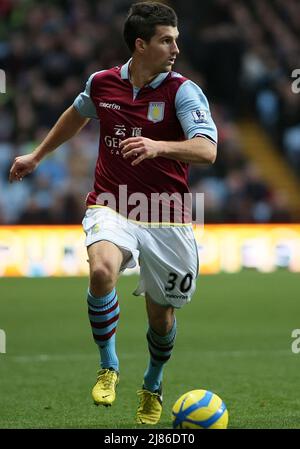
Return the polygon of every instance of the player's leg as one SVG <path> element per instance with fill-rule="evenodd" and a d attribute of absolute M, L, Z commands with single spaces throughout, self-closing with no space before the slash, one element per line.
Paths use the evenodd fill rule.
<path fill-rule="evenodd" d="M 173 306 L 162 306 L 156 303 L 146 293 L 146 304 L 149 326 L 147 333 L 147 337 L 149 353 L 149 363 L 144 376 L 144 380 L 143 389 L 138 392 L 140 398 L 140 402 L 137 413 L 137 421 L 142 424 L 156 424 L 160 418 L 162 410 L 162 386 L 163 370 L 164 366 L 170 358 L 174 344 L 176 335 L 176 320 Z"/>
<path fill-rule="evenodd" d="M 124 255 L 118 246 L 110 241 L 103 240 L 94 243 L 87 248 L 89 261 L 90 275 L 90 291 L 95 296 L 104 296 L 111 292 L 114 287 L 115 287 L 123 260 Z"/>
<path fill-rule="evenodd" d="M 119 315 L 119 309 L 118 298 L 115 287 L 122 262 L 123 262 L 123 254 L 119 248 L 113 243 L 106 241 L 102 241 L 94 243 L 88 247 L 88 251 L 90 270 L 90 284 L 88 294 L 88 309 L 90 322 L 94 339 L 99 349 L 101 369 L 98 374 L 97 382 L 92 391 L 92 396 L 96 405 L 111 405 L 115 398 L 115 388 L 119 379 L 119 363 L 115 346 L 115 338 Z"/>
<path fill-rule="evenodd" d="M 161 306 L 153 301 L 147 293 L 146 296 L 146 306 L 149 325 L 147 333 L 147 338 L 150 360 L 144 376 L 144 388 L 150 391 L 155 392 L 159 390 L 162 382 L 163 372 L 164 366 L 170 358 L 175 341 L 176 333 L 176 322 L 174 310 L 173 306 Z"/>
<path fill-rule="evenodd" d="M 197 248 L 191 228 L 168 228 L 148 229 L 144 244 L 140 251 L 140 263 L 141 269 L 139 285 L 135 292 L 137 296 L 145 291 L 147 299 L 147 309 L 149 320 L 149 326 L 147 337 L 150 356 L 149 364 L 144 377 L 144 388 L 139 392 L 140 400 L 137 415 L 137 422 L 154 424 L 159 420 L 161 412 L 161 385 L 164 366 L 170 358 L 176 335 L 176 323 L 174 309 L 180 308 L 190 301 L 196 286 L 195 282 L 198 274 L 198 259 Z"/>
<path fill-rule="evenodd" d="M 90 283 L 88 295 L 88 301 L 89 315 L 94 339 L 99 348 L 101 367 L 96 384 L 91 393 L 96 404 L 111 405 L 115 397 L 115 388 L 119 378 L 119 363 L 115 347 L 115 339 L 119 313 L 118 299 L 115 287 L 119 273 L 127 267 L 135 267 L 139 256 L 137 240 L 127 220 L 107 207 L 88 209 L 83 220 L 83 228 L 86 234 L 86 244 L 88 251 L 90 270 Z"/>

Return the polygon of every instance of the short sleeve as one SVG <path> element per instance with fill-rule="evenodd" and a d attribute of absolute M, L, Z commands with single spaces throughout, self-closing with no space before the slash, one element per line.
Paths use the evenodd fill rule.
<path fill-rule="evenodd" d="M 202 135 L 207 137 L 214 142 L 217 143 L 217 129 L 211 115 L 207 99 L 200 87 L 192 81 L 186 80 L 179 88 L 176 94 L 175 101 L 176 114 L 178 119 L 179 120 L 185 135 L 188 140 L 198 135 Z"/>
<path fill-rule="evenodd" d="M 75 100 L 73 104 L 75 108 L 81 115 L 85 117 L 98 119 L 98 117 L 96 109 L 94 104 L 90 96 L 90 92 L 92 80 L 95 74 L 100 72 L 96 72 L 91 75 L 88 80 L 86 84 L 85 90 L 78 95 Z"/>

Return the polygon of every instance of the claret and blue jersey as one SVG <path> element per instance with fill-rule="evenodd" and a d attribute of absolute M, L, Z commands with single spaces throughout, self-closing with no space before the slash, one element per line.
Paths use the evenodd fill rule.
<path fill-rule="evenodd" d="M 198 135 L 204 136 L 217 143 L 217 134 L 216 127 L 211 117 L 207 100 L 201 89 L 193 82 L 175 72 L 160 73 L 151 83 L 139 89 L 132 85 L 129 78 L 129 60 L 125 65 L 93 73 L 88 81 L 84 92 L 80 93 L 74 102 L 74 106 L 81 115 L 99 120 L 100 128 L 99 154 L 96 167 L 94 189 L 87 197 L 87 206 L 95 205 L 100 194 L 106 192 L 112 193 L 118 199 L 119 185 L 127 185 L 128 195 L 138 192 L 144 193 L 150 200 L 151 193 L 166 193 L 170 195 L 176 192 L 182 195 L 189 191 L 187 182 L 188 170 L 188 164 L 182 162 L 161 157 L 145 160 L 136 166 L 132 166 L 130 159 L 123 159 L 119 146 L 121 141 L 130 137 L 142 136 L 158 141 L 179 141 L 193 138 Z"/>

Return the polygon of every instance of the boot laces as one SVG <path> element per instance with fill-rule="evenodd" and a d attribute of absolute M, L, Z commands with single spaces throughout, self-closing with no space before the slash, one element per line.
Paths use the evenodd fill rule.
<path fill-rule="evenodd" d="M 151 392 L 147 390 L 141 390 L 137 392 L 137 393 L 140 398 L 141 402 L 140 407 L 145 413 L 150 412 L 153 410 L 153 406 L 158 399 L 159 401 L 159 394 Z"/>
<path fill-rule="evenodd" d="M 102 383 L 104 389 L 109 390 L 114 388 L 115 378 L 115 371 L 113 371 L 108 369 L 104 369 L 100 371 L 99 372 L 97 382 L 101 382 L 101 385 Z"/>

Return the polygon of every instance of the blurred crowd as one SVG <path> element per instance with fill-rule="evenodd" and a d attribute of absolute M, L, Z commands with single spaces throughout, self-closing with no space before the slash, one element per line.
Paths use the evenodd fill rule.
<path fill-rule="evenodd" d="M 60 1 L 0 0 L 0 68 L 5 70 L 7 81 L 7 93 L 0 95 L 0 223 L 79 223 L 83 217 L 85 195 L 92 189 L 94 168 L 98 150 L 98 124 L 93 120 L 74 138 L 44 160 L 37 170 L 20 183 L 9 184 L 7 180 L 9 168 L 15 156 L 31 152 L 64 110 L 72 104 L 78 93 L 82 91 L 89 74 L 125 62 L 130 56 L 122 38 L 123 22 L 131 0 L 64 0 Z M 264 0 L 234 1 L 230 0 L 186 1 L 173 0 L 168 2 L 178 12 L 179 20 L 181 54 L 174 69 L 200 84 L 207 96 L 219 133 L 218 158 L 212 167 L 193 166 L 189 172 L 192 191 L 205 193 L 205 222 L 290 222 L 291 217 L 285 192 L 272 190 L 262 178 L 259 167 L 245 157 L 243 149 L 243 140 L 236 125 L 237 117 L 255 117 L 265 127 L 296 171 L 300 172 L 300 94 L 293 93 L 291 87 L 291 72 L 299 65 L 300 43 L 300 3 L 296 0 Z"/>

